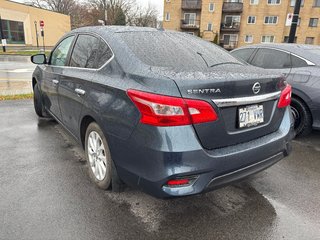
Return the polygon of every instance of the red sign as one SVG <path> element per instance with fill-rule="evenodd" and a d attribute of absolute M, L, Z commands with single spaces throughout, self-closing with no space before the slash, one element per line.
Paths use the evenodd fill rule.
<path fill-rule="evenodd" d="M 41 20 L 38 22 L 40 23 L 40 27 L 43 28 L 44 26 L 44 22 L 45 21 Z"/>

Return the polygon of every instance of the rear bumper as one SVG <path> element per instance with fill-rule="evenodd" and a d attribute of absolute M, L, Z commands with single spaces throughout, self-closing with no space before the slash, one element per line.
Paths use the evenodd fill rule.
<path fill-rule="evenodd" d="M 159 128 L 157 132 L 151 131 L 150 126 L 141 126 L 133 134 L 130 140 L 125 143 L 121 143 L 112 138 L 110 149 L 118 171 L 120 178 L 129 185 L 137 187 L 146 192 L 158 198 L 166 198 L 176 196 L 183 196 L 197 194 L 205 191 L 209 191 L 256 173 L 269 167 L 291 153 L 291 141 L 294 135 L 292 129 L 292 121 L 289 109 L 287 109 L 279 129 L 273 133 L 252 141 L 210 151 L 204 150 L 199 143 L 191 125 L 177 128 Z M 178 177 L 190 176 L 197 175 L 197 179 L 191 186 L 171 188 L 163 186 L 169 180 Z"/>

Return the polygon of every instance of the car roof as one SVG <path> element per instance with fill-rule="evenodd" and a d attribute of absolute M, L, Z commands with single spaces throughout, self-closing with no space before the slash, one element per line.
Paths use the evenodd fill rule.
<path fill-rule="evenodd" d="M 112 34 L 112 33 L 131 32 L 152 32 L 161 31 L 161 29 L 152 28 L 148 27 L 144 27 L 124 26 L 91 26 L 89 27 L 83 27 L 72 30 L 70 33 L 75 33 L 90 32 L 99 34 L 103 33 L 107 33 Z"/>
<path fill-rule="evenodd" d="M 301 44 L 280 43 L 267 43 L 263 44 L 255 44 L 242 47 L 238 48 L 232 51 L 235 51 L 239 49 L 254 48 L 270 48 L 277 49 L 289 52 L 295 54 L 315 63 L 320 66 L 320 46 L 315 45 Z"/>

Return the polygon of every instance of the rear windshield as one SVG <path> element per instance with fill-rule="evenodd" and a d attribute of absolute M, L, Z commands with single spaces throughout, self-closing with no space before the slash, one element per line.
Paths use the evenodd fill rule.
<path fill-rule="evenodd" d="M 182 33 L 166 32 L 156 31 L 158 32 L 127 32 L 119 33 L 121 37 L 126 44 L 139 59 L 146 64 L 152 66 L 164 67 L 182 70 L 201 70 L 210 69 L 211 66 L 218 65 L 225 63 L 234 63 L 239 64 L 240 62 L 224 50 L 217 46 L 213 43 L 202 40 L 199 38 Z"/>

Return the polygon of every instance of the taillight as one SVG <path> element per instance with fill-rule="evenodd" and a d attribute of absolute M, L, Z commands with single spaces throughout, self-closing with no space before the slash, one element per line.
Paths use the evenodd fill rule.
<path fill-rule="evenodd" d="M 206 102 L 201 100 L 197 100 L 185 99 L 176 97 L 172 97 L 150 93 L 140 91 L 136 90 L 128 90 L 127 93 L 139 110 L 141 114 L 140 122 L 146 124 L 157 126 L 177 126 L 195 124 L 207 122 L 214 121 L 218 119 L 217 115 L 214 110 L 210 104 Z"/>
<path fill-rule="evenodd" d="M 283 108 L 289 106 L 291 103 L 292 88 L 291 85 L 287 84 L 287 86 L 282 90 L 279 100 L 278 104 L 278 108 Z"/>

